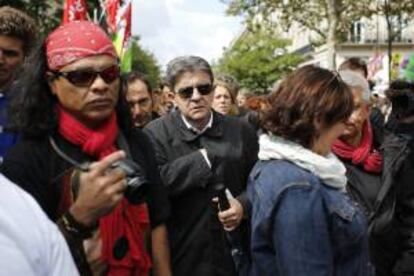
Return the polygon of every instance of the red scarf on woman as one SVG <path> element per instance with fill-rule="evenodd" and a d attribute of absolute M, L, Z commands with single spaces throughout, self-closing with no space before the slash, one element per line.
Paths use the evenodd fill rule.
<path fill-rule="evenodd" d="M 332 149 L 335 154 L 341 158 L 347 160 L 351 160 L 353 164 L 359 164 L 363 165 L 364 170 L 371 173 L 380 173 L 382 170 L 382 166 L 383 160 L 381 154 L 373 148 L 373 133 L 371 125 L 368 119 L 363 126 L 362 133 L 362 137 L 360 145 L 356 147 L 347 143 L 340 139 L 337 139 L 333 144 Z"/>
<path fill-rule="evenodd" d="M 108 264 L 109 268 L 108 275 L 115 276 L 121 276 L 132 275 L 136 276 L 147 275 L 151 264 L 150 259 L 143 245 L 144 236 L 144 232 L 149 226 L 148 212 L 145 204 L 139 205 L 132 205 L 124 198 L 112 212 L 106 216 L 100 219 L 99 224 L 100 233 L 102 241 L 102 260 Z M 83 152 L 98 159 L 101 159 L 117 150 L 115 143 L 118 133 L 117 120 L 114 112 L 108 122 L 101 127 L 93 130 L 86 127 L 70 114 L 58 105 L 59 119 L 59 133 L 70 142 L 81 147 Z M 120 260 L 115 259 L 113 253 L 113 249 L 116 242 L 123 237 L 127 238 L 129 249 L 124 257 Z"/>

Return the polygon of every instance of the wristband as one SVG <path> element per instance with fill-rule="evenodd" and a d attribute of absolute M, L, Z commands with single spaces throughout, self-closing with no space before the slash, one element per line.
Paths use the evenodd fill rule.
<path fill-rule="evenodd" d="M 78 222 L 68 210 L 62 217 L 63 226 L 68 232 L 81 239 L 87 239 L 91 237 L 92 237 L 92 233 L 95 228 L 94 226 L 88 227 L 85 226 Z"/>

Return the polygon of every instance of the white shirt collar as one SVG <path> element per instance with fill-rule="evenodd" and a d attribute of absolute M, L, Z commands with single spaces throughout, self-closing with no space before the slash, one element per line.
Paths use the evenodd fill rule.
<path fill-rule="evenodd" d="M 208 129 L 212 127 L 213 119 L 213 113 L 214 112 L 210 111 L 210 117 L 209 121 L 205 127 L 201 130 L 198 129 L 192 126 L 189 121 L 185 118 L 181 112 L 181 117 L 184 123 L 189 130 L 193 131 L 198 134 L 202 134 L 203 133 Z"/>

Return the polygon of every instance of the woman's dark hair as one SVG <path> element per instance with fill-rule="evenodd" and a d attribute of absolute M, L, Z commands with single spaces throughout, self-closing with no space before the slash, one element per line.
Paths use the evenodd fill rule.
<path fill-rule="evenodd" d="M 302 67 L 291 73 L 269 97 L 269 107 L 261 114 L 262 122 L 261 120 L 262 128 L 276 135 L 298 143 L 307 148 L 311 148 L 314 142 L 318 137 L 321 130 L 328 128 L 341 121 L 346 119 L 351 115 L 353 108 L 353 100 L 351 92 L 347 85 L 340 79 L 338 74 L 315 66 L 310 65 Z"/>
<path fill-rule="evenodd" d="M 53 132 L 58 127 L 58 117 L 55 108 L 57 98 L 52 94 L 48 84 L 46 73 L 48 69 L 44 40 L 36 46 L 34 50 L 24 63 L 22 71 L 11 91 L 12 98 L 9 109 L 10 126 L 10 130 L 19 133 L 25 138 L 38 138 Z M 130 113 L 126 101 L 120 96 L 116 108 L 119 127 L 128 134 L 131 124 Z"/>
<path fill-rule="evenodd" d="M 46 50 L 43 42 L 36 46 L 30 56 L 26 59 L 21 72 L 11 92 L 12 98 L 9 109 L 10 122 L 10 126 L 13 131 L 19 132 L 25 137 L 39 137 L 49 132 L 57 126 L 57 116 L 54 108 L 56 101 L 56 97 L 51 94 L 46 76 L 47 68 Z"/>
<path fill-rule="evenodd" d="M 392 104 L 392 109 L 391 114 L 397 118 L 398 120 L 406 118 L 414 115 L 414 84 L 403 80 L 396 80 L 391 83 L 389 87 L 385 92 L 385 94 Z"/>

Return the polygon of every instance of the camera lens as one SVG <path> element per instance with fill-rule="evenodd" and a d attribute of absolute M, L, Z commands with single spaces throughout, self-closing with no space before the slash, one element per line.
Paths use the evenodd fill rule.
<path fill-rule="evenodd" d="M 125 159 L 114 163 L 112 166 L 114 168 L 120 168 L 125 172 L 127 181 L 127 188 L 125 192 L 125 196 L 131 204 L 139 204 L 144 202 L 146 198 L 148 192 L 149 184 L 146 177 L 143 169 L 136 163 L 129 159 Z"/>

